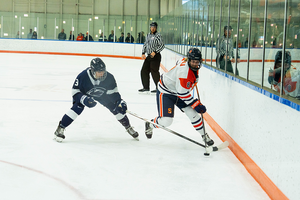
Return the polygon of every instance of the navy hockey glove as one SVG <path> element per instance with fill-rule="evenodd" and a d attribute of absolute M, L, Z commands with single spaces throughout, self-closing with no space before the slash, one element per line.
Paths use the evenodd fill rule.
<path fill-rule="evenodd" d="M 94 107 L 94 105 L 95 107 L 97 103 L 95 101 L 92 97 L 89 97 L 85 95 L 83 95 L 80 100 L 80 103 L 90 108 Z"/>
<path fill-rule="evenodd" d="M 116 103 L 116 108 L 114 110 L 118 112 L 118 113 L 125 114 L 127 109 L 127 105 L 125 101 L 123 100 L 121 100 Z"/>
<path fill-rule="evenodd" d="M 202 103 L 198 100 L 197 99 L 193 101 L 191 105 L 191 107 L 199 113 L 205 113 L 206 112 L 206 108 L 203 104 L 202 106 Z"/>

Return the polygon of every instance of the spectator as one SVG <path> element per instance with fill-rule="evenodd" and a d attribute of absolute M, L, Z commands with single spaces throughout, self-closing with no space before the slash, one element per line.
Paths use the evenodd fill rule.
<path fill-rule="evenodd" d="M 277 47 L 277 38 L 275 37 L 272 44 L 272 47 L 275 48 Z"/>
<path fill-rule="evenodd" d="M 134 40 L 133 36 L 129 33 L 127 33 L 127 36 L 125 40 L 126 43 L 133 43 L 134 41 Z"/>
<path fill-rule="evenodd" d="M 150 73 L 151 73 L 156 89 L 151 91 L 151 93 L 156 93 L 157 91 L 157 85 L 160 79 L 160 75 L 159 71 L 161 59 L 161 55 L 160 53 L 164 48 L 165 47 L 161 36 L 157 31 L 157 23 L 153 21 L 150 25 L 150 30 L 151 32 L 147 34 L 146 40 L 143 46 L 142 51 L 142 59 L 144 59 L 144 62 L 141 71 L 141 79 L 143 87 L 142 89 L 138 90 L 141 93 L 148 93 L 150 90 Z M 147 57 L 146 58 L 145 53 L 147 53 Z"/>
<path fill-rule="evenodd" d="M 145 41 L 145 39 L 144 32 L 142 31 L 138 33 L 137 43 L 142 43 L 142 45 Z"/>
<path fill-rule="evenodd" d="M 27 35 L 27 39 L 32 39 L 32 34 L 33 36 L 32 29 L 30 29 L 30 31 Z"/>
<path fill-rule="evenodd" d="M 86 41 L 94 41 L 91 35 L 87 32 L 86 31 L 86 35 L 84 39 Z"/>
<path fill-rule="evenodd" d="M 66 40 L 66 34 L 64 33 L 64 29 L 62 29 L 60 33 L 58 35 L 58 39 L 61 40 Z"/>
<path fill-rule="evenodd" d="M 124 33 L 122 31 L 120 38 L 119 36 L 118 42 L 119 42 L 123 43 L 124 41 Z"/>
<path fill-rule="evenodd" d="M 73 40 L 74 42 L 74 35 L 72 31 L 70 31 L 70 33 L 69 40 Z"/>
<path fill-rule="evenodd" d="M 78 41 L 82 41 L 84 38 L 81 32 L 77 37 L 76 41 L 77 40 Z"/>
<path fill-rule="evenodd" d="M 257 43 L 255 39 L 255 37 L 252 43 L 252 46 L 253 48 L 257 47 Z"/>
<path fill-rule="evenodd" d="M 241 48 L 242 46 L 242 44 L 240 40 L 238 40 L 238 48 Z M 236 46 L 235 45 L 235 47 L 236 47 Z"/>
<path fill-rule="evenodd" d="M 225 26 L 224 29 L 224 35 L 220 38 L 218 39 L 217 44 L 216 50 L 217 52 L 217 56 L 216 61 L 217 59 L 217 65 L 219 65 L 222 70 L 225 70 L 226 62 L 227 64 L 226 72 L 227 71 L 233 73 L 234 73 L 233 70 L 232 63 L 235 63 L 234 50 L 233 42 L 231 36 L 232 29 L 231 26 Z M 238 56 L 237 60 L 238 64 L 240 62 L 239 51 L 238 49 Z M 237 75 L 239 75 L 239 71 L 237 69 L 236 74 Z"/>
<path fill-rule="evenodd" d="M 247 37 L 245 42 L 244 45 L 245 48 L 248 48 L 248 37 Z"/>
<path fill-rule="evenodd" d="M 32 39 L 37 39 L 37 33 L 38 32 L 34 31 L 32 37 Z"/>
<path fill-rule="evenodd" d="M 283 94 L 284 94 L 300 99 L 300 68 L 291 65 L 291 55 L 289 51 L 285 52 L 283 75 L 284 79 L 283 84 Z M 273 85 L 275 91 L 280 92 L 282 83 L 281 78 L 282 57 L 282 52 L 281 50 L 276 53 L 275 58 L 274 69 L 270 69 L 269 72 L 268 81 L 271 85 L 271 89 Z"/>
<path fill-rule="evenodd" d="M 104 32 L 102 32 L 99 38 L 100 43 L 101 42 L 104 41 L 107 41 L 106 36 L 102 33 Z M 103 35 L 104 35 L 104 36 L 103 37 Z"/>
<path fill-rule="evenodd" d="M 115 31 L 111 30 L 111 33 L 108 38 L 108 42 L 114 42 L 114 37 L 115 39 L 115 43 L 117 40 L 115 34 L 114 36 L 114 32 Z"/>
<path fill-rule="evenodd" d="M 19 30 L 16 35 L 17 40 L 18 39 L 22 39 L 22 35 L 21 37 Z"/>

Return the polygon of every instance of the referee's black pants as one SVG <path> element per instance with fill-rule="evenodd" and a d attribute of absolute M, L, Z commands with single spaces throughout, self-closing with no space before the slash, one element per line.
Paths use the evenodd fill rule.
<path fill-rule="evenodd" d="M 226 63 L 224 62 L 228 62 L 227 63 L 226 71 L 234 74 L 233 65 L 232 67 L 232 62 L 230 60 L 226 60 L 222 57 L 219 59 L 220 69 L 225 70 L 225 67 Z M 237 68 L 237 72 L 236 75 L 239 75 L 239 72 Z"/>
<path fill-rule="evenodd" d="M 160 75 L 159 71 L 161 59 L 161 55 L 162 54 L 158 53 L 152 58 L 151 58 L 149 54 L 144 61 L 141 71 L 141 76 L 142 84 L 144 89 L 150 89 L 150 72 L 156 87 L 160 79 Z"/>

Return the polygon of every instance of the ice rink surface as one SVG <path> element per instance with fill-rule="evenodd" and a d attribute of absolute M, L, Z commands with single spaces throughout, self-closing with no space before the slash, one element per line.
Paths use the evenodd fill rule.
<path fill-rule="evenodd" d="M 196 200 L 202 199 L 221 200 L 264 200 L 269 198 L 266 194 L 229 149 L 213 153 L 209 157 L 205 157 L 203 148 L 163 130 L 155 129 L 153 137 L 150 141 L 144 136 L 144 122 L 128 114 L 132 126 L 140 133 L 139 141 L 134 140 L 108 110 L 99 104 L 93 109 L 86 108 L 76 121 L 67 128 L 65 133 L 66 138 L 62 143 L 58 143 L 53 140 L 55 130 L 60 119 L 71 106 L 71 87 L 77 75 L 88 66 L 92 57 L 61 56 L 20 54 L 6 54 L 2 53 L 0 67 L 0 193 L 0 200 L 15 200 L 19 199 L 38 200 L 78 200 Z M 140 75 L 142 60 L 121 59 L 104 57 L 107 68 L 115 77 L 122 97 L 127 103 L 129 110 L 149 119 L 157 116 L 155 95 L 144 95 L 138 94 L 137 90 L 141 88 Z M 173 123 L 169 128 L 197 141 L 202 142 L 199 134 L 194 130 L 187 117 L 177 109 Z M 207 124 L 205 129 L 218 145 L 221 141 Z"/>

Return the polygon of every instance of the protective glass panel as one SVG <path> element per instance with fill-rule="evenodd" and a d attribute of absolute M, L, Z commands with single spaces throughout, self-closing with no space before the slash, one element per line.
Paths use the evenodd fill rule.
<path fill-rule="evenodd" d="M 258 1 L 253 1 L 252 23 L 251 25 L 252 29 L 251 32 L 252 32 L 250 41 L 251 47 L 249 65 L 249 80 L 250 80 L 258 84 L 261 84 L 262 80 L 262 65 L 263 67 L 262 58 L 263 52 L 264 30 L 264 21 L 265 5 Z"/>

